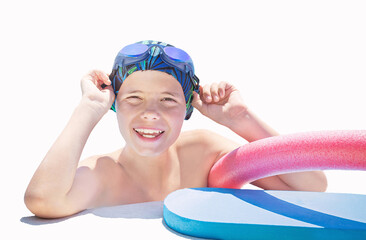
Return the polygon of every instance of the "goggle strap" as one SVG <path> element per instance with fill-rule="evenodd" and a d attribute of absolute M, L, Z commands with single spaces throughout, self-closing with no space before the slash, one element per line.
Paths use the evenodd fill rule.
<path fill-rule="evenodd" d="M 116 112 L 115 105 L 114 107 L 115 103 L 113 103 L 111 107 L 111 109 L 115 112 Z"/>
<path fill-rule="evenodd" d="M 189 109 L 193 96 L 193 92 L 194 88 L 193 85 L 190 91 L 190 96 L 187 103 L 186 104 L 186 108 L 188 111 L 188 107 Z"/>

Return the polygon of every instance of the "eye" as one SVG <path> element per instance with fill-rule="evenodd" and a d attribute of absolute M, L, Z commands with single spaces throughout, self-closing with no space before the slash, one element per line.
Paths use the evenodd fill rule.
<path fill-rule="evenodd" d="M 136 96 L 131 96 L 127 97 L 127 99 L 142 99 L 140 97 Z"/>
<path fill-rule="evenodd" d="M 176 102 L 174 99 L 167 97 L 166 97 L 161 100 L 166 101 Z"/>
<path fill-rule="evenodd" d="M 126 98 L 129 102 L 136 103 L 141 101 L 143 99 L 137 96 L 130 96 Z"/>

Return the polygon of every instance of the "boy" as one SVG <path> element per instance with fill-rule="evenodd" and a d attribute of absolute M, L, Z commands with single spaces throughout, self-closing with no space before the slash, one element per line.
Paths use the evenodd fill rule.
<path fill-rule="evenodd" d="M 81 79 L 82 98 L 65 128 L 44 158 L 30 182 L 25 194 L 25 204 L 38 217 L 51 218 L 64 217 L 89 208 L 152 201 L 161 201 L 171 192 L 180 188 L 195 187 L 207 187 L 207 177 L 212 166 L 224 155 L 241 145 L 207 130 L 196 130 L 180 133 L 184 119 L 189 119 L 194 107 L 207 117 L 229 128 L 249 142 L 278 134 L 253 114 L 242 101 L 239 91 L 232 85 L 226 82 L 215 83 L 199 87 L 199 80 L 194 74 L 193 64 L 189 56 L 182 50 L 160 42 L 145 41 L 126 46 L 118 55 L 111 76 L 95 69 Z M 79 162 L 83 148 L 93 128 L 111 107 L 116 111 L 120 131 L 126 143 L 124 147 L 114 152 L 102 155 L 94 156 Z M 326 191 L 326 176 L 319 171 L 277 175 L 257 180 L 253 184 L 264 189 Z"/>

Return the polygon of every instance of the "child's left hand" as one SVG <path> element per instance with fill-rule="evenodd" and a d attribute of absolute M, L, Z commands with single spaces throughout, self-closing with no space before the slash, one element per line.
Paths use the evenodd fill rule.
<path fill-rule="evenodd" d="M 196 92 L 193 93 L 194 97 L 192 101 L 192 106 L 199 110 L 202 114 L 208 117 L 218 123 L 225 126 L 230 127 L 231 123 L 237 118 L 240 117 L 247 112 L 247 108 L 242 99 L 239 91 L 234 86 L 229 83 L 225 82 L 221 82 L 219 83 L 213 83 L 210 85 L 200 86 L 200 92 L 199 96 Z"/>

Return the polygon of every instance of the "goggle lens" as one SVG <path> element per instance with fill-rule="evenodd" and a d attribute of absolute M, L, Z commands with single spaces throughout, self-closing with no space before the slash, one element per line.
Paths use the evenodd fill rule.
<path fill-rule="evenodd" d="M 168 46 L 163 49 L 163 50 L 166 55 L 172 60 L 177 62 L 186 63 L 193 65 L 190 56 L 184 51 L 178 48 Z M 120 54 L 121 54 L 128 57 L 139 57 L 143 55 L 148 51 L 149 47 L 149 46 L 144 44 L 140 44 L 136 43 L 138 44 L 132 44 L 124 47 L 120 52 Z"/>
<path fill-rule="evenodd" d="M 145 53 L 148 50 L 148 46 L 144 44 L 133 44 L 126 46 L 119 52 L 122 54 L 129 57 L 138 57 Z"/>
<path fill-rule="evenodd" d="M 187 62 L 192 61 L 189 55 L 184 51 L 178 48 L 172 47 L 166 47 L 165 46 L 164 51 L 167 55 L 170 58 L 175 61 L 180 62 Z"/>

